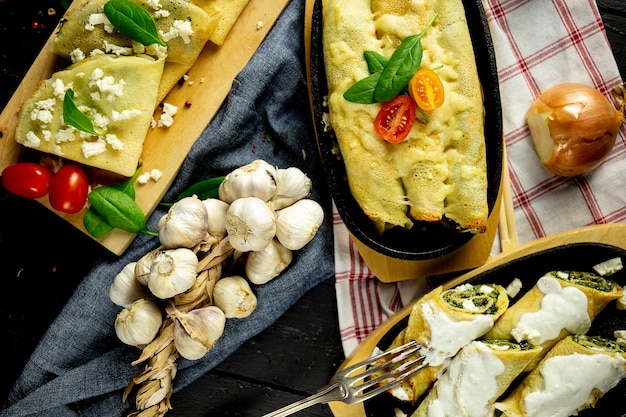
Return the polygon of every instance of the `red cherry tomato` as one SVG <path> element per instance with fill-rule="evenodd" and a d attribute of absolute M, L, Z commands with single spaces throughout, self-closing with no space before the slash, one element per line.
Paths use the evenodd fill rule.
<path fill-rule="evenodd" d="M 433 71 L 427 68 L 420 68 L 413 76 L 409 83 L 409 93 L 419 107 L 425 111 L 429 111 L 440 107 L 444 101 L 444 87 L 438 75 Z"/>
<path fill-rule="evenodd" d="M 21 197 L 30 198 L 39 198 L 44 196 L 48 193 L 49 185 L 52 175 L 51 171 L 43 166 L 33 162 L 19 162 L 4 169 L 2 173 L 2 184 L 6 190 Z"/>
<path fill-rule="evenodd" d="M 400 95 L 388 102 L 384 103 L 374 122 L 374 127 L 377 134 L 382 138 L 391 143 L 399 143 L 405 140 L 413 125 L 415 118 L 416 109 L 414 101 L 409 97 L 405 95 Z"/>
<path fill-rule="evenodd" d="M 83 169 L 77 165 L 70 164 L 62 166 L 53 177 L 49 186 L 49 201 L 52 207 L 56 210 L 70 214 L 79 212 L 85 205 L 89 189 L 88 177 Z"/>

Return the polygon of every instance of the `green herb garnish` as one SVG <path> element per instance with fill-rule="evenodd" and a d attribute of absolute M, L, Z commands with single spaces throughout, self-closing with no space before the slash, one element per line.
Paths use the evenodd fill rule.
<path fill-rule="evenodd" d="M 195 195 L 201 200 L 204 200 L 210 198 L 216 198 L 218 195 L 219 186 L 223 181 L 225 177 L 221 176 L 201 181 L 191 186 L 178 195 L 177 199 L 180 200 L 183 198 L 188 197 Z"/>
<path fill-rule="evenodd" d="M 130 233 L 141 233 L 156 236 L 159 234 L 146 230 L 145 215 L 139 206 L 135 201 L 135 195 L 134 182 L 142 168 L 138 168 L 132 178 L 122 183 L 118 183 L 107 186 L 98 187 L 89 193 L 88 198 L 91 205 L 83 217 L 83 224 L 88 233 L 94 237 L 98 238 L 104 236 L 115 228 L 119 228 Z"/>
<path fill-rule="evenodd" d="M 65 93 L 63 104 L 63 119 L 66 124 L 80 130 L 97 136 L 101 136 L 107 133 L 107 131 L 101 132 L 96 131 L 92 122 L 89 117 L 80 111 L 73 100 L 74 96 L 74 92 L 72 89 L 68 89 Z"/>
<path fill-rule="evenodd" d="M 104 6 L 104 12 L 108 19 L 119 32 L 140 43 L 145 46 L 156 44 L 167 46 L 160 37 L 155 23 L 151 15 L 144 9 L 138 5 L 128 0 L 109 0 Z"/>
<path fill-rule="evenodd" d="M 423 51 L 421 39 L 438 15 L 436 13 L 422 32 L 405 38 L 389 59 L 373 51 L 365 51 L 364 56 L 371 74 L 352 85 L 343 95 L 347 101 L 363 104 L 372 104 L 376 102 L 387 102 L 399 95 L 407 86 L 412 77 L 421 65 Z"/>

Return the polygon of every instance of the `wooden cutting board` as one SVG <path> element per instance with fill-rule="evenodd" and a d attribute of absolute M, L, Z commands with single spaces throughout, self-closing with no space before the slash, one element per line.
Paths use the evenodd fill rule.
<path fill-rule="evenodd" d="M 243 69 L 273 26 L 273 25 L 290 0 L 250 0 L 221 47 L 209 42 L 188 74 L 189 78 L 186 84 L 175 87 L 164 100 L 179 107 L 172 127 L 151 129 L 146 138 L 142 155 L 144 172 L 156 168 L 164 174 L 158 181 L 136 186 L 136 200 L 147 217 L 151 214 L 172 183 L 192 145 L 216 114 L 230 90 L 237 74 Z M 54 34 L 48 40 L 5 108 L 0 115 L 0 171 L 19 160 L 23 149 L 14 140 L 18 109 L 32 94 L 40 82 L 50 77 L 61 65 L 62 61 L 49 51 Z M 121 255 L 134 239 L 135 235 L 117 229 L 96 241 L 117 255 Z M 83 211 L 73 215 L 57 212 L 49 205 L 47 196 L 37 200 L 89 236 L 82 225 Z M 186 107 L 185 102 L 190 102 L 192 106 Z"/>

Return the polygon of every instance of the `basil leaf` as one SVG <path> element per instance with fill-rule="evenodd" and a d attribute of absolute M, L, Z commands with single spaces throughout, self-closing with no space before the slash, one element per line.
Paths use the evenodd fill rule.
<path fill-rule="evenodd" d="M 139 167 L 135 172 L 133 176 L 126 181 L 121 183 L 114 183 L 108 186 L 110 187 L 119 190 L 125 193 L 130 196 L 134 201 L 135 197 L 135 193 L 134 182 L 143 168 Z"/>
<path fill-rule="evenodd" d="M 360 80 L 351 86 L 349 89 L 344 92 L 343 97 L 348 101 L 361 104 L 372 104 L 376 102 L 375 97 L 375 91 L 382 73 L 382 71 L 380 71 Z"/>
<path fill-rule="evenodd" d="M 381 102 L 386 102 L 391 100 L 399 94 L 408 84 L 411 78 L 420 67 L 423 53 L 421 39 L 422 33 L 405 38 L 398 48 L 395 50 L 381 74 L 380 79 L 375 89 L 374 96 L 375 100 Z"/>
<path fill-rule="evenodd" d="M 388 59 L 382 55 L 376 52 L 372 51 L 364 51 L 364 57 L 368 66 L 368 70 L 369 70 L 371 74 L 382 71 L 388 63 Z"/>
<path fill-rule="evenodd" d="M 179 201 L 183 198 L 188 197 L 195 195 L 201 200 L 212 198 L 216 198 L 218 195 L 219 186 L 223 181 L 225 177 L 221 175 L 221 177 L 212 178 L 205 180 L 199 182 L 191 186 L 179 194 L 177 198 Z"/>
<path fill-rule="evenodd" d="M 144 9 L 138 5 L 128 0 L 109 0 L 104 6 L 104 13 L 116 29 L 123 34 L 145 46 L 148 46 L 156 43 L 162 46 L 167 46 L 160 38 L 155 22 L 150 14 Z"/>
<path fill-rule="evenodd" d="M 73 100 L 74 92 L 72 89 L 68 89 L 65 93 L 63 104 L 63 119 L 66 124 L 82 131 L 98 136 L 106 135 L 106 132 L 97 132 L 94 127 L 92 122 L 89 117 L 80 111 Z"/>
<path fill-rule="evenodd" d="M 93 208 L 112 226 L 126 231 L 130 233 L 142 233 L 156 236 L 159 235 L 146 229 L 145 216 L 138 204 L 129 195 L 124 192 L 111 187 L 98 187 L 89 193 L 88 199 Z"/>
<path fill-rule="evenodd" d="M 96 211 L 93 207 L 90 207 L 85 213 L 83 217 L 83 225 L 88 233 L 95 238 L 99 238 L 103 236 L 112 231 L 115 228 L 109 224 L 100 213 Z"/>

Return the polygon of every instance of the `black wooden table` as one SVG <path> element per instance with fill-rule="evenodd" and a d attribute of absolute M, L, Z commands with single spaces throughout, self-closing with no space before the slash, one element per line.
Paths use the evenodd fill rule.
<path fill-rule="evenodd" d="M 274 325 L 242 346 L 227 360 L 173 397 L 174 409 L 167 416 L 259 416 L 313 393 L 327 382 L 344 358 L 338 328 L 336 302 L 333 279 L 320 284 L 307 293 Z M 1 328 L 0 335 L 4 350 L 0 364 L 2 375 L 0 390 L 0 403 L 4 399 L 38 341 L 96 259 L 112 255 L 36 202 L 18 198 L 0 189 L 0 276 L 4 285 L 0 307 Z M 62 9 L 58 0 L 0 0 L 0 109 L 4 107 L 62 15 Z M 623 79 L 626 75 L 626 11 L 622 0 L 597 0 Z M 299 412 L 300 416 L 328 416 L 333 415 L 325 404 Z"/>

